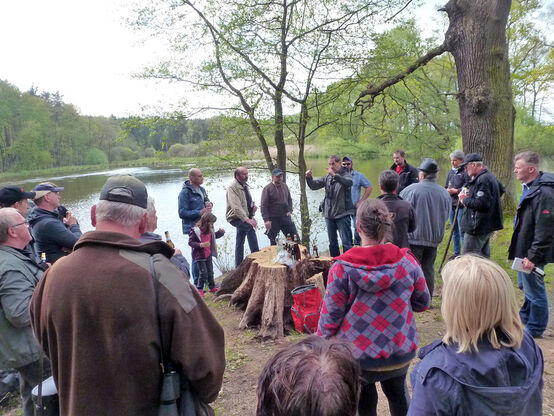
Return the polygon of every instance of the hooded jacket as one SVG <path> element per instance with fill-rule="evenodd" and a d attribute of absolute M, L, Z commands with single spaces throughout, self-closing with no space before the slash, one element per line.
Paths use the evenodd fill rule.
<path fill-rule="evenodd" d="M 328 174 L 318 179 L 311 178 L 306 178 L 307 184 L 310 189 L 315 190 L 325 188 L 325 197 L 323 203 L 323 209 L 322 211 L 324 218 L 332 219 L 336 219 L 355 214 L 355 208 L 352 203 L 351 192 L 351 187 L 353 183 L 352 175 L 349 170 L 341 167 L 341 170 L 333 176 Z"/>
<path fill-rule="evenodd" d="M 392 244 L 386 244 L 369 247 L 354 247 L 337 258 L 330 270 L 324 299 L 321 308 L 317 334 L 326 337 L 336 336 L 353 344 L 353 354 L 360 361 L 362 369 L 375 369 L 409 362 L 415 355 L 419 340 L 413 313 L 426 310 L 431 302 L 423 273 L 417 260 L 406 248 L 402 249 Z"/>
<path fill-rule="evenodd" d="M 554 174 L 541 172 L 532 184 L 525 198 L 521 200 L 519 205 L 513 234 L 509 251 L 509 259 L 516 257 L 522 258 L 526 257 L 535 264 L 542 265 L 554 262 Z"/>
<path fill-rule="evenodd" d="M 542 353 L 529 332 L 525 331 L 521 347 L 518 349 L 503 347 L 496 351 L 487 341 L 481 341 L 478 345 L 479 352 L 457 353 L 458 344 L 446 345 L 440 339 L 419 350 L 419 357 L 423 360 L 414 367 L 411 373 L 411 383 L 413 387 L 413 393 L 408 415 L 418 416 L 431 415 L 457 416 L 476 415 L 527 416 L 542 416 L 543 358 Z"/>
<path fill-rule="evenodd" d="M 178 197 L 178 210 L 179 216 L 182 220 L 182 228 L 183 234 L 188 235 L 190 230 L 201 217 L 201 211 L 209 200 L 205 189 L 200 185 L 197 191 L 191 184 L 188 179 L 183 185 Z"/>
<path fill-rule="evenodd" d="M 28 219 L 31 229 L 32 235 L 35 241 L 35 250 L 39 256 L 43 251 L 46 255 L 46 261 L 52 264 L 60 258 L 67 255 L 72 251 L 75 244 L 82 234 L 78 223 L 67 227 L 60 218 L 57 211 L 50 211 L 35 207 Z"/>
<path fill-rule="evenodd" d="M 401 191 L 410 185 L 419 182 L 419 174 L 418 170 L 413 166 L 409 164 L 405 161 L 403 169 L 399 175 L 399 181 L 397 189 L 397 193 L 400 194 Z M 393 164 L 390 168 L 390 170 L 396 171 L 397 164 Z"/>

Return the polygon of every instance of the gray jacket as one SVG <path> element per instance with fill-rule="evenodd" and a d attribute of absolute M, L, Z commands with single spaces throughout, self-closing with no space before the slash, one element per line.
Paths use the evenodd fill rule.
<path fill-rule="evenodd" d="M 418 183 L 410 185 L 399 194 L 401 198 L 410 202 L 415 210 L 416 216 L 416 229 L 408 235 L 409 244 L 433 247 L 437 247 L 443 239 L 445 229 L 445 225 L 450 211 L 451 201 L 449 193 L 441 186 L 435 182 L 430 180 L 424 180 Z"/>
<path fill-rule="evenodd" d="M 43 276 L 43 271 L 36 263 L 19 251 L 11 247 L 5 246 L 0 246 L 0 369 L 18 368 L 38 360 L 41 354 L 41 350 L 32 333 L 30 320 L 29 305 L 33 291 L 39 280 Z"/>
<path fill-rule="evenodd" d="M 341 169 L 341 171 L 334 176 L 328 174 L 318 179 L 306 178 L 307 184 L 310 189 L 315 190 L 325 188 L 325 195 L 322 212 L 325 218 L 334 219 L 341 218 L 345 216 L 355 214 L 355 209 L 351 197 L 351 188 L 353 181 L 351 173 L 345 169 Z"/>

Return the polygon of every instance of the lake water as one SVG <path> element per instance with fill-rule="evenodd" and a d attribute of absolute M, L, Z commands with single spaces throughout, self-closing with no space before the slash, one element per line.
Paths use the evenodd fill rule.
<path fill-rule="evenodd" d="M 40 182 L 49 181 L 65 188 L 61 195 L 61 201 L 77 218 L 84 233 L 93 229 L 90 220 L 90 207 L 97 202 L 100 191 L 109 176 L 120 174 L 131 174 L 141 179 L 147 187 L 149 193 L 155 200 L 158 218 L 158 233 L 162 234 L 167 230 L 176 246 L 182 250 L 184 255 L 190 260 L 190 250 L 188 246 L 188 238 L 182 234 L 181 221 L 178 216 L 177 199 L 186 175 L 182 169 L 153 169 L 145 167 L 141 168 L 129 168 L 66 176 L 35 178 L 23 181 L 11 181 L 29 191 Z M 225 174 L 219 173 L 213 174 L 206 170 L 204 186 L 210 199 L 214 204 L 213 212 L 218 218 L 216 228 L 224 228 L 227 234 L 218 241 L 221 262 L 231 268 L 234 264 L 234 249 L 235 229 L 225 221 L 226 187 L 232 180 L 232 172 Z M 313 222 L 311 239 L 316 241 L 321 251 L 328 250 L 328 240 L 324 221 L 317 209 L 324 195 L 324 190 L 312 191 L 308 189 L 308 196 L 311 217 Z M 354 161 L 354 169 L 360 171 L 366 175 L 374 187 L 372 198 L 380 194 L 377 183 L 378 174 L 392 164 L 392 159 L 377 159 L 358 162 Z M 250 171 L 249 182 L 254 201 L 259 206 L 262 189 L 270 180 L 270 172 Z M 327 163 L 327 159 L 314 159 L 308 161 L 308 168 L 313 169 L 314 177 L 324 176 Z M 270 244 L 264 233 L 263 222 L 259 210 L 255 217 L 258 222 L 258 239 L 260 248 Z M 298 198 L 298 177 L 289 173 L 287 181 L 294 200 Z M 450 166 L 448 161 L 441 163 L 438 182 L 443 185 Z M 298 213 L 298 202 L 296 202 L 293 217 L 299 229 L 300 225 Z"/>

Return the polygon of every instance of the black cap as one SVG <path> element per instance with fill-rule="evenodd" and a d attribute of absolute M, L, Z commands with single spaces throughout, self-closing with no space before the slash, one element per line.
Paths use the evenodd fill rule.
<path fill-rule="evenodd" d="M 280 176 L 284 174 L 284 173 L 280 168 L 276 168 L 272 170 L 272 176 Z"/>
<path fill-rule="evenodd" d="M 483 160 L 481 154 L 477 153 L 470 153 L 465 156 L 462 164 L 460 164 L 460 167 L 464 167 L 466 165 L 471 162 L 482 162 Z"/>
<path fill-rule="evenodd" d="M 11 185 L 5 187 L 0 190 L 0 202 L 6 205 L 12 205 L 24 199 L 33 198 L 35 197 L 35 192 L 26 192 L 21 188 L 15 185 Z"/>
<path fill-rule="evenodd" d="M 106 200 L 114 202 L 118 202 L 128 204 L 135 205 L 145 209 L 147 208 L 147 200 L 148 196 L 146 187 L 140 180 L 133 176 L 129 175 L 117 175 L 109 178 L 103 187 L 100 194 L 100 200 Z"/>
<path fill-rule="evenodd" d="M 439 167 L 437 162 L 433 159 L 429 158 L 424 158 L 420 165 L 418 169 L 427 173 L 436 173 L 439 171 Z"/>

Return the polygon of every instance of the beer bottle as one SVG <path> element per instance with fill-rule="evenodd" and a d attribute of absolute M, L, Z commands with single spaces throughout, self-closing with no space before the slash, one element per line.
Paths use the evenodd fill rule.
<path fill-rule="evenodd" d="M 46 256 L 45 252 L 42 252 L 41 255 L 41 261 L 46 262 Z"/>
<path fill-rule="evenodd" d="M 315 239 L 312 244 L 312 250 L 316 258 L 319 258 L 318 248 L 316 244 L 316 243 Z"/>
<path fill-rule="evenodd" d="M 171 248 L 175 249 L 175 245 L 174 244 L 170 238 L 169 231 L 165 231 L 166 242 Z"/>

